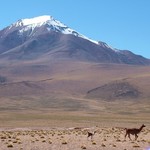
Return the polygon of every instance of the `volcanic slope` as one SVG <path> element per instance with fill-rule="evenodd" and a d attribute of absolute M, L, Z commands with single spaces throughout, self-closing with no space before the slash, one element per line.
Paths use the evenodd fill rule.
<path fill-rule="evenodd" d="M 85 112 L 90 113 L 99 112 L 103 112 L 111 111 L 116 114 L 116 106 L 119 114 L 123 109 L 126 113 L 126 109 L 131 107 L 131 103 L 137 105 L 136 109 L 134 108 L 133 114 L 136 112 L 141 112 L 150 113 L 148 108 L 150 95 L 149 91 L 150 87 L 150 72 L 149 59 L 136 55 L 129 51 L 120 50 L 116 50 L 110 47 L 105 42 L 96 42 L 87 38 L 50 17 L 46 17 L 46 19 L 39 23 L 36 22 L 32 23 L 37 19 L 30 20 L 30 24 L 23 19 L 0 31 L 0 98 L 1 96 L 0 105 L 0 111 L 10 110 L 15 111 L 17 110 L 22 111 L 27 110 L 50 111 L 54 110 L 65 111 Z M 126 108 L 122 109 L 122 103 L 126 104 Z M 113 106 L 111 102 L 115 105 Z"/>
<path fill-rule="evenodd" d="M 68 59 L 73 60 L 90 62 L 109 63 L 129 64 L 138 65 L 150 65 L 150 60 L 143 57 L 135 54 L 128 50 L 120 50 L 114 49 L 109 46 L 103 42 L 99 42 L 92 40 L 72 29 L 68 27 L 59 21 L 50 16 L 40 16 L 35 18 L 27 19 L 21 19 L 0 31 L 0 55 L 1 61 L 4 60 L 24 61 L 35 60 L 44 59 L 42 60 L 64 59 Z"/>

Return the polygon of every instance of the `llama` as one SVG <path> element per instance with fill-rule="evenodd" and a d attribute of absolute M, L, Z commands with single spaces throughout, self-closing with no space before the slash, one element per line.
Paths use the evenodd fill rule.
<path fill-rule="evenodd" d="M 94 135 L 96 132 L 95 130 L 92 134 L 92 132 L 88 132 L 88 134 L 87 138 L 91 137 L 91 141 L 92 140 Z"/>
<path fill-rule="evenodd" d="M 137 140 L 138 136 L 138 135 L 144 127 L 147 127 L 143 124 L 139 129 L 137 128 L 130 128 L 132 129 L 128 128 L 125 128 L 126 131 L 125 138 L 126 139 L 127 134 L 128 136 L 131 141 L 130 134 L 135 135 L 135 140 Z"/>

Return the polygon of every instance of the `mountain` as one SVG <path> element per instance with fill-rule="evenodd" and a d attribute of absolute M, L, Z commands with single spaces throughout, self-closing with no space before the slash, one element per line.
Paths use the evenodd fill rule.
<path fill-rule="evenodd" d="M 52 16 L 41 16 L 29 19 L 21 19 L 9 26 L 0 31 L 0 56 L 1 60 L 15 60 L 19 61 L 38 60 L 46 61 L 57 60 L 64 60 L 83 61 L 87 62 L 110 63 L 125 64 L 140 65 L 150 65 L 150 60 L 138 55 L 133 54 L 131 51 L 125 50 L 117 50 L 112 48 L 105 43 L 100 41 L 99 42 L 92 40 L 72 29 L 68 27 L 59 21 L 55 20 Z"/>
<path fill-rule="evenodd" d="M 94 113 L 98 114 L 103 112 L 123 114 L 129 114 L 130 110 L 132 110 L 133 114 L 142 113 L 149 114 L 150 84 L 150 60 L 141 56 L 133 54 L 131 51 L 114 49 L 109 46 L 104 42 L 100 41 L 99 42 L 92 40 L 72 29 L 50 16 L 43 16 L 30 19 L 23 19 L 16 22 L 0 31 L 0 109 L 1 113 L 12 112 L 24 112 L 24 114 L 28 114 L 28 110 L 31 112 L 36 110 L 40 114 L 44 112 L 62 112 L 66 111 L 69 115 L 71 111 L 75 111 L 82 115 L 86 112 L 90 115 Z"/>

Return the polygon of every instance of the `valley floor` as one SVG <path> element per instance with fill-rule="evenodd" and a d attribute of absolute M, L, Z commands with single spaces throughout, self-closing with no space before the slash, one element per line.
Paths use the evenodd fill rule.
<path fill-rule="evenodd" d="M 96 115 L 96 113 L 86 112 L 60 112 L 55 110 L 55 112 L 49 112 L 40 110 L 42 111 L 10 111 L 12 112 L 3 111 L 1 112 L 0 121 L 0 150 L 42 150 L 71 150 L 69 149 L 78 150 L 86 149 L 89 150 L 125 150 L 150 150 L 150 121 L 148 115 L 140 116 L 142 115 L 125 115 L 123 118 L 123 115 L 117 115 L 106 113 L 100 113 Z M 125 128 L 131 128 L 135 127 L 138 128 L 144 123 L 146 126 L 139 135 L 138 139 L 135 141 L 133 136 L 131 134 L 132 141 L 129 140 L 127 136 L 126 140 L 124 137 L 125 133 Z M 93 139 L 87 138 L 87 133 L 88 131 L 92 132 L 97 131 L 93 137 Z"/>
<path fill-rule="evenodd" d="M 89 150 L 121 150 L 119 149 L 126 150 L 149 150 L 150 148 L 150 128 L 146 128 L 139 134 L 139 138 L 135 141 L 133 135 L 132 138 L 134 140 L 130 141 L 128 138 L 124 139 L 125 131 L 123 128 L 113 127 L 81 127 L 83 128 L 75 127 L 71 128 L 11 128 L 7 129 L 1 128 L 0 131 L 0 146 L 1 150 L 39 150 L 43 149 L 44 150 L 71 150 L 69 149 L 78 150 L 86 149 Z M 94 134 L 93 139 L 89 138 L 87 138 L 87 132 L 89 131 L 91 132 L 96 131 L 95 136 Z"/>

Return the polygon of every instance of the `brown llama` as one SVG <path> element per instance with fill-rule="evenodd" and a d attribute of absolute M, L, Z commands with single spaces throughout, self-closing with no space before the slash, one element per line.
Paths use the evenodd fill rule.
<path fill-rule="evenodd" d="M 96 132 L 95 130 L 92 134 L 92 132 L 88 132 L 88 134 L 87 138 L 91 137 L 91 141 L 92 140 L 94 135 Z"/>
<path fill-rule="evenodd" d="M 130 129 L 126 128 L 125 129 L 126 131 L 125 138 L 126 139 L 127 134 L 128 136 L 131 141 L 130 134 L 135 135 L 135 140 L 137 140 L 138 136 L 138 135 L 144 127 L 147 127 L 143 124 L 139 129 L 137 128 L 130 128 L 132 129 L 128 128 Z"/>

